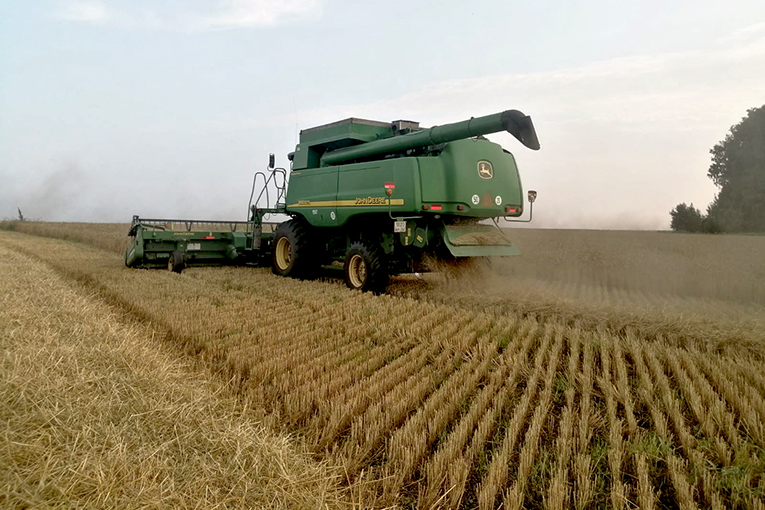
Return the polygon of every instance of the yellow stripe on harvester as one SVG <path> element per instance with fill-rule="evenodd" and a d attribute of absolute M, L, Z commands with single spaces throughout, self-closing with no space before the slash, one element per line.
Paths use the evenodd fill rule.
<path fill-rule="evenodd" d="M 314 201 L 302 200 L 295 204 L 290 205 L 287 207 L 351 207 L 374 206 L 388 206 L 389 201 L 391 206 L 404 206 L 404 199 L 388 199 L 384 197 L 359 197 L 359 198 L 348 200 L 322 201 Z"/>

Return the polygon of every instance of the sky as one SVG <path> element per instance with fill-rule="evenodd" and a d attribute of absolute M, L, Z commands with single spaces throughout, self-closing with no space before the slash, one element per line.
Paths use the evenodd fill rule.
<path fill-rule="evenodd" d="M 710 162 L 709 150 L 752 108 L 765 105 L 765 2 L 752 0 L 534 2 L 441 0 L 368 2 L 337 0 L 6 0 L 0 3 L 0 219 L 16 217 L 18 206 L 26 217 L 52 221 L 129 222 L 132 216 L 243 220 L 245 216 L 254 172 L 265 169 L 270 151 L 284 167 L 302 129 L 352 116 L 383 121 L 405 118 L 430 126 L 515 108 L 533 117 L 542 148 L 531 152 L 506 133 L 488 136 L 516 155 L 525 189 L 537 189 L 533 226 L 547 228 L 668 229 L 670 210 L 681 201 L 705 209 L 717 190 L 706 175 Z"/>

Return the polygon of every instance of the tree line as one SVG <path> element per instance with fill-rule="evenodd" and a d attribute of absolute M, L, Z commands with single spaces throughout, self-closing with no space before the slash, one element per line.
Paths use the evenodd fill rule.
<path fill-rule="evenodd" d="M 672 229 L 676 231 L 716 233 L 724 232 L 737 233 L 735 232 L 765 233 L 765 106 L 747 110 L 747 116 L 731 128 L 725 139 L 714 146 L 710 151 L 713 160 L 706 174 L 718 188 L 715 198 L 707 207 L 705 215 L 692 204 L 681 203 L 670 211 Z"/>

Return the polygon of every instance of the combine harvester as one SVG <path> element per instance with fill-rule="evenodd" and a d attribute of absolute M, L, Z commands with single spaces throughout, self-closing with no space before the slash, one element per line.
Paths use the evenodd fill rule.
<path fill-rule="evenodd" d="M 457 265 L 481 257 L 512 256 L 520 253 L 498 226 L 498 218 L 505 217 L 509 221 L 532 221 L 517 219 L 523 212 L 523 193 L 514 155 L 482 136 L 506 130 L 532 151 L 540 148 L 531 118 L 516 110 L 508 111 L 424 130 L 412 121 L 378 122 L 353 118 L 304 130 L 295 151 L 287 155 L 292 165 L 287 186 L 287 170 L 275 167 L 273 153 L 269 157 L 268 174 L 256 172 L 248 211 L 249 221 L 211 221 L 133 218 L 124 262 L 129 267 L 165 267 L 178 273 L 187 265 L 253 264 L 272 265 L 274 274 L 311 279 L 322 266 L 343 263 L 346 284 L 353 289 L 378 292 L 385 289 L 390 275 L 426 270 L 428 261 L 443 261 Z M 279 214 L 292 218 L 280 223 L 266 222 L 266 218 Z M 260 175 L 265 183 L 257 199 L 251 201 Z M 269 186 L 277 191 L 275 205 L 270 205 Z M 537 192 L 527 192 L 531 210 Z M 257 207 L 265 192 L 266 208 Z"/>

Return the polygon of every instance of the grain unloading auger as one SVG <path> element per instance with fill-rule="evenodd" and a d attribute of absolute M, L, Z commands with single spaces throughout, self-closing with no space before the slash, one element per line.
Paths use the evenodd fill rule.
<path fill-rule="evenodd" d="M 133 238 L 124 258 L 128 266 L 166 265 L 177 272 L 186 264 L 261 263 L 269 260 L 276 274 L 304 278 L 315 276 L 321 266 L 343 263 L 347 285 L 353 289 L 383 291 L 390 275 L 423 270 L 427 261 L 438 260 L 458 263 L 478 257 L 511 256 L 520 253 L 498 226 L 499 217 L 516 222 L 523 212 L 523 191 L 514 155 L 482 136 L 506 130 L 532 151 L 540 148 L 531 118 L 516 110 L 508 111 L 424 130 L 412 121 L 378 122 L 353 118 L 301 131 L 297 149 L 288 155 L 291 165 L 288 187 L 286 171 L 274 168 L 273 154 L 269 163 L 270 176 L 263 174 L 265 191 L 269 185 L 277 187 L 276 205 L 258 208 L 259 200 L 248 208 L 249 222 L 212 222 L 228 228 L 193 228 L 202 222 L 183 220 L 148 220 L 135 217 L 129 233 Z M 277 224 L 263 221 L 270 214 L 287 214 L 291 219 Z M 529 191 L 528 198 L 531 208 L 537 192 Z M 171 227 L 179 225 L 186 228 L 180 231 Z"/>

